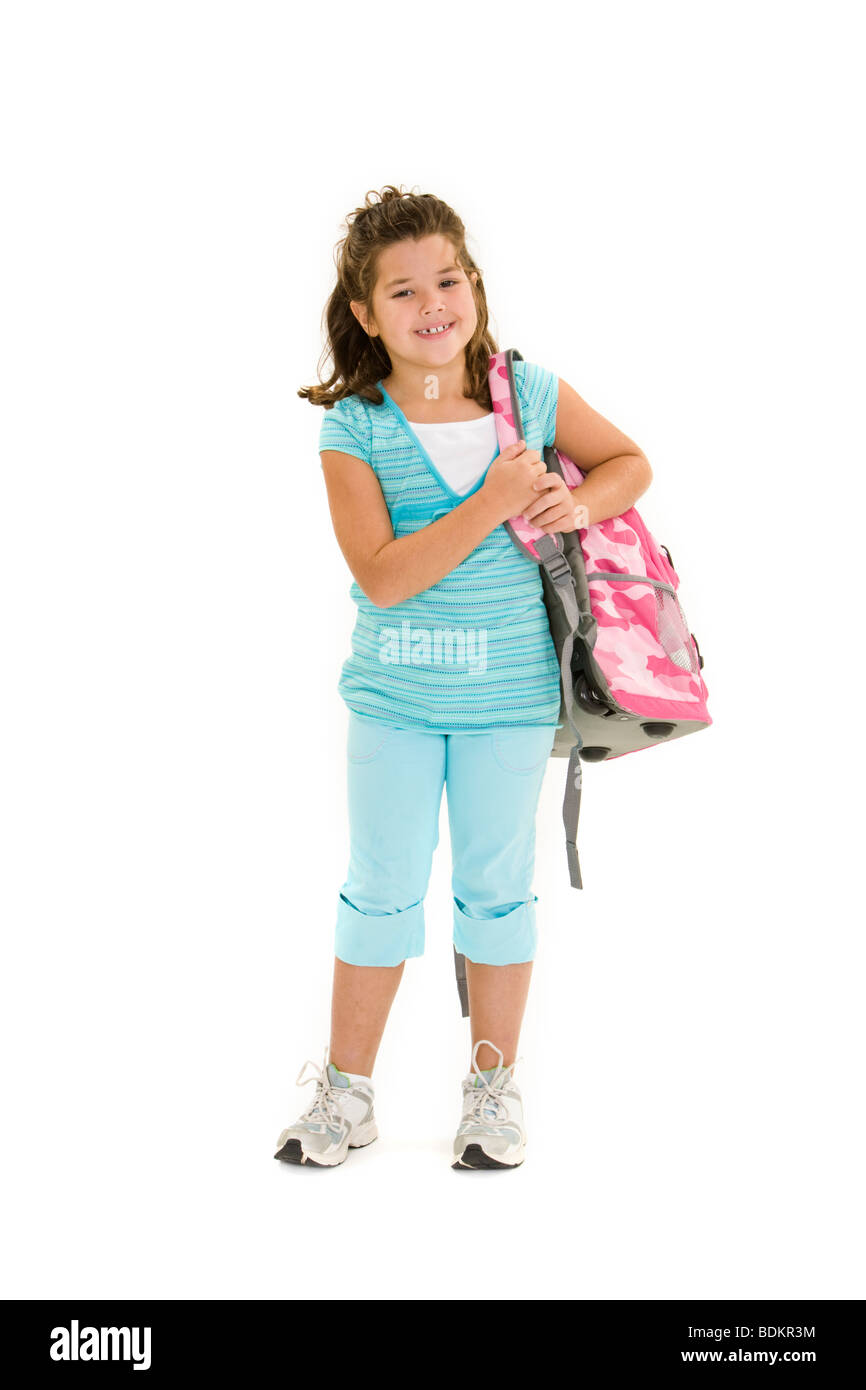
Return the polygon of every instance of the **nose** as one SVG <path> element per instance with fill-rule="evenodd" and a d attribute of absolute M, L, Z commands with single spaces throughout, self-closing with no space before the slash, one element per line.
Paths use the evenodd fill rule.
<path fill-rule="evenodd" d="M 438 289 L 427 296 L 425 302 L 424 313 L 436 313 L 440 307 L 444 305 L 444 297 Z"/>

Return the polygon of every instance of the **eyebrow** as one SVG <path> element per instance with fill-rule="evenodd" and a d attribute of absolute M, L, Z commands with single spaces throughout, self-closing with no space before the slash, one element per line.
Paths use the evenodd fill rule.
<path fill-rule="evenodd" d="M 383 287 L 386 290 L 396 285 L 410 283 L 413 277 L 404 277 L 406 278 L 392 280 Z M 461 269 L 456 265 L 450 265 L 436 272 L 437 275 L 442 275 L 448 272 Z"/>

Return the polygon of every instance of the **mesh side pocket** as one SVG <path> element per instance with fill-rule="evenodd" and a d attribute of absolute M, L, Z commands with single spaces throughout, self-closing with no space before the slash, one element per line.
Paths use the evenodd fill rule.
<path fill-rule="evenodd" d="M 694 673 L 698 673 L 699 667 L 698 660 L 677 598 L 667 590 L 656 586 L 657 623 L 658 639 L 668 658 L 681 669 Z"/>

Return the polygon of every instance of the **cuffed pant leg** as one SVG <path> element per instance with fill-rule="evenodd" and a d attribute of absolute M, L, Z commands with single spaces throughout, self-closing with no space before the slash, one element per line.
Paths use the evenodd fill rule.
<path fill-rule="evenodd" d="M 383 726 L 350 713 L 348 744 L 348 803 L 350 826 L 350 859 L 348 875 L 341 888 L 337 908 L 335 955 L 351 965 L 393 966 L 410 957 L 422 956 L 425 944 L 424 900 L 438 837 L 439 812 L 445 769 L 445 736 Z"/>
<path fill-rule="evenodd" d="M 525 726 L 480 734 L 448 736 L 446 780 L 453 863 L 452 888 L 454 899 L 453 939 L 456 950 L 472 962 L 501 965 L 534 960 L 537 951 L 536 896 L 531 890 L 535 856 L 535 818 L 545 771 L 556 730 L 552 727 L 538 728 Z"/>
<path fill-rule="evenodd" d="M 455 897 L 454 910 L 453 941 L 457 951 L 472 962 L 501 965 L 534 960 L 537 947 L 537 934 L 535 912 L 537 898 L 534 894 L 529 900 L 505 905 L 500 910 L 490 909 L 483 912 L 477 908 L 471 911 L 464 902 Z"/>
<path fill-rule="evenodd" d="M 408 958 L 423 955 L 425 942 L 424 902 L 418 901 L 401 911 L 395 910 L 388 913 L 372 909 L 360 910 L 341 893 L 338 904 L 335 938 L 335 955 L 346 963 L 360 965 L 393 966 Z"/>

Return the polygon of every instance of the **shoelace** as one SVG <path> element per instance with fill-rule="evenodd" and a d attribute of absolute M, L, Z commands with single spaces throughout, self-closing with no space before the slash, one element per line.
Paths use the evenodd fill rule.
<path fill-rule="evenodd" d="M 305 1085 L 312 1081 L 316 1082 L 316 1095 L 300 1119 L 305 1121 L 316 1120 L 325 1124 L 339 1127 L 343 1119 L 335 1102 L 339 1089 L 332 1085 L 327 1069 L 328 1044 L 326 1044 L 323 1057 L 323 1064 L 321 1068 L 314 1062 L 309 1059 L 303 1064 L 296 1081 L 296 1085 Z M 307 1077 L 302 1082 L 303 1073 L 308 1066 L 313 1068 L 315 1074 Z"/>
<path fill-rule="evenodd" d="M 480 1088 L 473 1087 L 477 1094 L 465 1118 L 474 1122 L 498 1124 L 508 1122 L 509 1118 L 507 1107 L 501 1093 L 512 1079 L 513 1070 L 522 1058 L 518 1057 L 507 1069 L 503 1067 L 504 1055 L 491 1041 L 482 1039 L 475 1044 L 472 1056 L 472 1064 L 482 1083 Z M 500 1060 L 497 1071 L 489 1082 L 477 1065 L 477 1051 L 484 1043 L 499 1055 Z"/>

